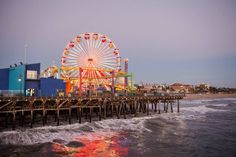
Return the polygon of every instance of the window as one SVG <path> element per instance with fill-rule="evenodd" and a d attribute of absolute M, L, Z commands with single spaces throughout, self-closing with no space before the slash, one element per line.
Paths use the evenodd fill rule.
<path fill-rule="evenodd" d="M 29 70 L 27 70 L 27 79 L 37 79 L 37 71 Z"/>

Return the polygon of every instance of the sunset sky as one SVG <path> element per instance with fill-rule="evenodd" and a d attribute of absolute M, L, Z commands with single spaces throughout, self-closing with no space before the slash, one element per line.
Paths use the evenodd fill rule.
<path fill-rule="evenodd" d="M 98 32 L 106 35 L 113 40 L 119 49 L 122 58 L 129 58 L 129 71 L 134 73 L 136 83 L 144 82 L 145 83 L 172 83 L 179 82 L 191 84 L 195 84 L 204 82 L 216 86 L 236 87 L 236 0 L 124 0 L 102 0 L 98 1 L 86 0 L 23 0 L 0 0 L 0 68 L 5 68 L 12 64 L 24 61 L 24 45 L 28 44 L 27 55 L 27 63 L 41 63 L 41 70 L 51 65 L 53 60 L 59 65 L 61 56 L 65 45 L 73 38 L 79 34 L 86 32 Z"/>

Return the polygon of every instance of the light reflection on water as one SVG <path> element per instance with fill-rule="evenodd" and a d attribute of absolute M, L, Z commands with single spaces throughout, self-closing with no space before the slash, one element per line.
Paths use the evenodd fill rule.
<path fill-rule="evenodd" d="M 90 137 L 86 136 L 82 136 L 74 138 L 74 143 L 79 142 L 77 143 L 82 143 L 82 146 L 69 146 L 61 143 L 55 142 L 52 145 L 52 152 L 60 156 L 64 157 L 68 156 L 75 157 L 73 156 L 90 157 L 117 157 L 126 156 L 128 153 L 128 148 L 121 145 L 120 141 L 119 140 L 122 135 L 118 133 L 108 133 L 112 136 L 109 137 L 100 135 L 96 133 L 90 133 Z"/>

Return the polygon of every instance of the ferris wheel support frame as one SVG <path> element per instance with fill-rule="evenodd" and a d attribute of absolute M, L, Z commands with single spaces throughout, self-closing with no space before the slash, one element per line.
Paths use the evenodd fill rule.
<path fill-rule="evenodd" d="M 105 35 L 94 32 L 95 33 L 87 33 L 80 34 L 71 40 L 64 49 L 63 54 L 61 58 L 61 67 L 58 68 L 58 73 L 60 73 L 60 77 L 67 82 L 67 84 L 71 86 L 69 90 L 65 90 L 69 93 L 70 92 L 79 92 L 78 96 L 82 97 L 85 90 L 90 96 L 90 91 L 95 91 L 97 96 L 97 90 L 109 90 L 114 96 L 116 89 L 120 90 L 124 90 L 124 94 L 131 90 L 130 85 L 128 78 L 128 59 L 124 59 L 124 71 L 121 70 L 121 58 L 119 54 L 119 50 L 111 39 L 110 39 Z"/>
<path fill-rule="evenodd" d="M 82 75 L 83 69 L 81 68 L 79 68 L 79 74 L 80 78 L 78 79 L 80 79 L 79 88 L 79 96 L 82 97 Z"/>
<path fill-rule="evenodd" d="M 115 86 L 114 88 L 115 84 L 114 80 L 115 74 L 113 69 L 112 72 L 112 85 L 111 89 L 112 91 L 112 95 L 116 94 L 115 93 Z"/>
<path fill-rule="evenodd" d="M 79 84 L 79 96 L 82 97 L 82 91 L 83 93 L 82 89 L 83 79 L 82 74 L 83 70 L 80 66 L 79 71 L 79 81 L 80 79 Z M 112 84 L 111 89 L 112 95 L 115 95 L 115 72 L 113 69 L 111 73 L 112 77 Z"/>

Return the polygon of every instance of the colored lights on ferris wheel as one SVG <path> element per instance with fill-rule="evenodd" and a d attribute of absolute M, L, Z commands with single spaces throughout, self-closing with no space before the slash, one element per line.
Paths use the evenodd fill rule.
<path fill-rule="evenodd" d="M 64 54 L 67 55 L 69 54 L 69 51 L 65 50 L 67 51 L 64 51 Z"/>
<path fill-rule="evenodd" d="M 62 73 L 63 77 L 78 78 L 79 74 L 78 70 L 72 70 L 71 67 L 81 67 L 87 69 L 94 69 L 98 68 L 105 69 L 110 69 L 115 70 L 120 69 L 120 64 L 121 60 L 119 56 L 119 50 L 116 46 L 113 41 L 112 41 L 104 35 L 96 33 L 87 33 L 86 31 L 86 33 L 78 35 L 68 43 L 63 52 L 61 59 L 61 65 L 64 67 L 70 67 L 66 70 L 62 70 Z M 93 72 L 84 69 L 83 74 L 85 78 L 88 78 L 92 77 L 95 78 L 104 77 L 106 76 L 106 72 L 99 71 Z"/>
<path fill-rule="evenodd" d="M 105 35 L 104 34 L 101 38 L 103 39 L 101 40 L 103 43 L 107 41 L 105 40 L 107 40 Z"/>
<path fill-rule="evenodd" d="M 89 33 L 85 33 L 84 38 L 86 39 L 84 40 L 89 40 L 90 38 L 90 37 Z"/>
<path fill-rule="evenodd" d="M 112 48 L 114 47 L 113 42 L 111 40 L 109 43 L 109 47 Z"/>
<path fill-rule="evenodd" d="M 77 36 L 76 39 L 77 42 L 79 43 L 81 40 L 81 36 Z"/>
<path fill-rule="evenodd" d="M 93 35 L 93 39 L 96 40 L 98 40 L 98 33 L 94 33 Z"/>
<path fill-rule="evenodd" d="M 73 41 L 69 41 L 71 42 L 66 46 L 69 48 L 73 48 L 74 46 L 74 42 Z"/>
<path fill-rule="evenodd" d="M 120 50 L 116 48 L 115 50 L 114 48 L 114 54 L 117 55 L 119 54 L 118 50 Z"/>

